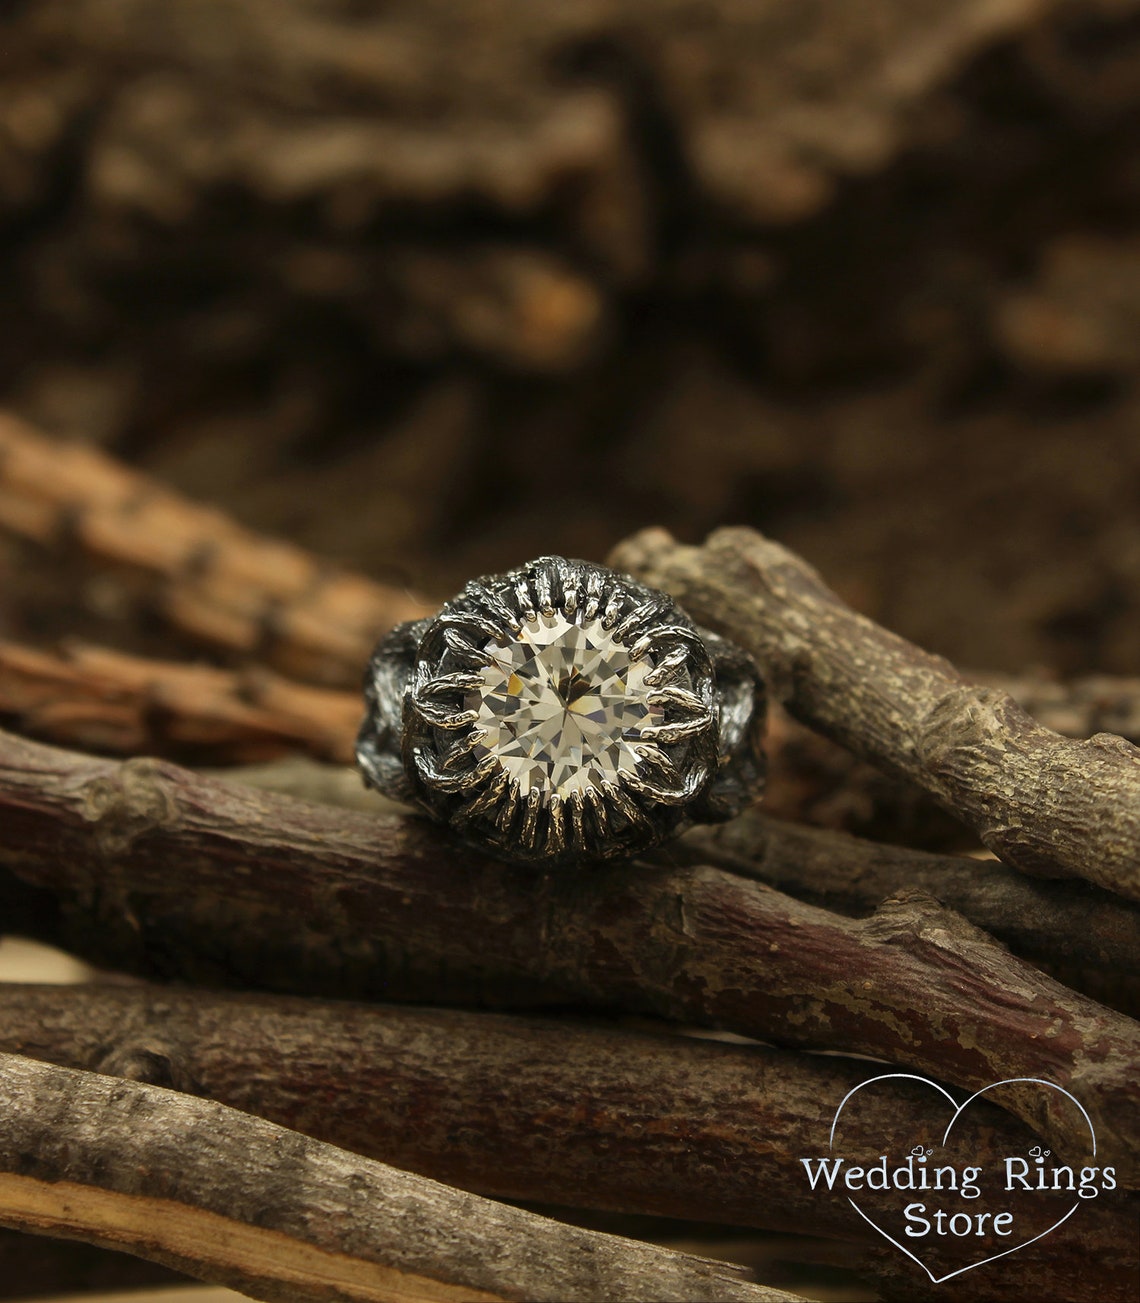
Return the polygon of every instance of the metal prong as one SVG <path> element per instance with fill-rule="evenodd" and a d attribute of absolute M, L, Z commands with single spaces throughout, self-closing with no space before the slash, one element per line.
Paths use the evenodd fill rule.
<path fill-rule="evenodd" d="M 647 672 L 644 677 L 644 683 L 651 687 L 656 687 L 664 683 L 684 666 L 690 655 L 689 650 L 681 646 L 675 648 L 662 657 L 655 667 Z"/>
<path fill-rule="evenodd" d="M 670 788 L 678 788 L 682 786 L 680 773 L 671 759 L 655 745 L 638 744 L 634 746 L 634 751 L 644 763 L 642 767 L 642 776 L 659 779 L 668 784 Z"/>
<path fill-rule="evenodd" d="M 614 630 L 615 640 L 625 643 L 633 634 L 652 622 L 667 606 L 661 599 L 650 599 L 640 603 L 620 621 Z"/>
<path fill-rule="evenodd" d="M 520 801 L 520 789 L 517 780 L 511 780 L 509 789 L 502 800 L 502 804 L 495 818 L 495 825 L 505 833 L 509 833 Z"/>
<path fill-rule="evenodd" d="M 555 851 L 562 849 L 566 840 L 566 826 L 565 811 L 562 797 L 558 792 L 552 792 L 549 798 L 550 823 L 549 828 L 549 843 Z"/>
<path fill-rule="evenodd" d="M 491 663 L 491 656 L 482 648 L 476 646 L 467 639 L 459 629 L 453 626 L 448 626 L 443 629 L 443 638 L 448 651 L 460 659 L 476 665 L 485 666 Z M 488 622 L 478 621 L 480 632 L 485 632 L 489 640 L 500 638 L 500 632 Z"/>
<path fill-rule="evenodd" d="M 627 791 L 618 783 L 611 783 L 607 785 L 606 793 L 609 803 L 620 811 L 633 825 L 644 826 L 648 821 L 646 814 L 632 799 Z"/>
<path fill-rule="evenodd" d="M 494 756 L 487 755 L 470 770 L 466 772 L 461 772 L 455 782 L 455 790 L 464 792 L 476 786 L 488 778 L 498 767 L 498 762 Z"/>
<path fill-rule="evenodd" d="M 452 691 L 469 691 L 482 687 L 485 681 L 482 673 L 471 671 L 458 671 L 427 680 L 416 689 L 420 696 L 440 696 Z"/>
<path fill-rule="evenodd" d="M 566 809 L 569 840 L 576 837 L 579 845 L 588 844 L 588 830 L 585 823 L 585 806 L 583 794 L 579 788 L 571 791 L 567 799 Z"/>
<path fill-rule="evenodd" d="M 638 660 L 649 651 L 655 640 L 654 636 L 649 634 L 644 634 L 630 647 L 629 652 L 630 658 L 633 662 Z"/>
<path fill-rule="evenodd" d="M 586 585 L 586 600 L 584 614 L 587 621 L 595 619 L 603 598 L 603 577 L 599 572 L 591 571 L 588 575 Z"/>
<path fill-rule="evenodd" d="M 452 711 L 424 701 L 413 693 L 410 698 L 411 706 L 423 720 L 434 727 L 449 730 L 463 728 L 476 722 L 478 714 L 475 710 Z"/>
<path fill-rule="evenodd" d="M 507 605 L 505 601 L 495 593 L 486 588 L 477 587 L 472 591 L 471 596 L 473 602 L 487 612 L 501 624 L 506 626 L 516 634 L 521 631 L 522 623 L 519 615 Z"/>
<path fill-rule="evenodd" d="M 540 567 L 535 574 L 535 592 L 539 608 L 542 614 L 548 618 L 554 615 L 553 589 L 551 573 L 546 567 Z"/>
<path fill-rule="evenodd" d="M 525 577 L 520 577 L 516 582 L 514 590 L 522 616 L 529 623 L 534 623 L 538 617 L 531 591 Z"/>
<path fill-rule="evenodd" d="M 640 729 L 640 737 L 657 743 L 672 744 L 699 733 L 713 725 L 711 716 L 704 714 L 699 718 L 646 726 Z"/>
<path fill-rule="evenodd" d="M 646 694 L 646 702 L 651 706 L 669 706 L 694 714 L 698 714 L 711 719 L 710 707 L 694 693 L 687 689 L 675 686 L 661 687 Z"/>
<path fill-rule="evenodd" d="M 459 768 L 466 759 L 487 736 L 487 731 L 482 728 L 476 727 L 466 736 L 461 738 L 454 743 L 440 762 L 440 768 L 444 770 L 451 770 Z"/>
<path fill-rule="evenodd" d="M 598 834 L 603 837 L 608 833 L 608 813 L 602 793 L 597 787 L 589 786 L 582 791 L 585 810 L 586 808 Z"/>
<path fill-rule="evenodd" d="M 461 813 L 465 820 L 483 813 L 497 805 L 508 785 L 509 781 L 507 774 L 500 769 L 488 786 L 463 808 Z M 497 767 L 497 763 L 493 757 L 487 757 L 490 764 L 488 768 Z"/>
<path fill-rule="evenodd" d="M 519 836 L 523 844 L 528 847 L 533 847 L 535 840 L 535 834 L 542 801 L 542 790 L 536 787 L 531 790 L 526 799 L 522 826 Z"/>

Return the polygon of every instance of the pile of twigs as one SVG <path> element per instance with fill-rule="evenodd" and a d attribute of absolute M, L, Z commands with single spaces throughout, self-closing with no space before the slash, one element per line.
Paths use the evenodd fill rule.
<path fill-rule="evenodd" d="M 84 448 L 62 447 L 9 419 L 0 420 L 0 534 L 120 585 L 130 602 L 211 650 L 211 664 L 151 660 L 103 647 L 0 644 L 0 855 L 5 931 L 35 937 L 136 981 L 0 990 L 5 1110 L 0 1125 L 0 1225 L 110 1247 L 269 1299 L 785 1299 L 743 1268 L 541 1217 L 493 1198 L 809 1234 L 821 1259 L 837 1256 L 886 1298 L 1130 1300 L 1135 1293 L 1140 1025 L 1131 1018 L 1140 951 L 1140 751 L 1121 735 L 1063 736 L 1027 714 L 1002 687 L 981 685 L 847 609 L 800 559 L 749 530 L 726 530 L 690 549 L 653 530 L 620 546 L 610 563 L 674 594 L 695 619 L 749 647 L 765 670 L 778 712 L 769 811 L 694 833 L 650 861 L 547 876 L 475 857 L 433 826 L 390 808 L 352 809 L 242 786 L 145 756 L 233 765 L 295 754 L 345 765 L 362 707 L 355 686 L 375 637 L 425 604 L 256 536 Z M 1119 1185 L 1038 1242 L 932 1287 L 964 1264 L 959 1243 L 929 1250 L 924 1272 L 839 1199 L 808 1186 L 801 1157 L 823 1151 L 836 1106 L 856 1083 L 885 1070 L 865 1057 L 972 1092 L 1010 1078 L 1052 1081 L 1081 1101 Z M 961 1145 L 971 1162 L 1027 1150 L 1037 1138 L 1075 1164 L 1089 1143 L 1078 1113 L 1023 1081 L 963 1116 Z M 883 1083 L 844 1127 L 844 1154 L 870 1163 L 892 1136 L 939 1139 L 947 1118 L 935 1093 L 903 1080 Z M 1140 689 L 1107 679 L 1061 689 L 1029 680 L 1008 685 L 1036 712 L 1078 735 L 1109 722 L 1135 737 Z M 924 849 L 939 805 L 999 859 Z M 884 845 L 794 820 L 848 825 L 869 811 L 914 845 Z M 32 1276 L 45 1260 L 31 1242 L 11 1250 Z M 735 1044 L 693 1037 L 696 1028 L 738 1033 Z M 997 1210 L 988 1192 L 969 1211 Z"/>

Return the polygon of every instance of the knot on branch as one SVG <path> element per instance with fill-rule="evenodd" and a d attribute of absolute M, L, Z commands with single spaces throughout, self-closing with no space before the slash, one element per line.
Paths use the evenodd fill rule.
<path fill-rule="evenodd" d="M 1059 874 L 1051 845 L 1032 824 L 1031 811 L 1022 822 L 1021 768 L 1016 757 L 1028 757 L 1027 763 L 1037 765 L 1042 754 L 1050 754 L 1053 763 L 1069 768 L 1078 762 L 1077 754 L 1084 744 L 1063 738 L 1038 723 L 1005 690 L 966 683 L 942 694 L 917 726 L 915 752 L 936 793 L 952 812 L 962 808 L 964 820 L 972 813 L 974 825 L 983 844 L 1001 859 L 1029 872 L 1053 877 Z"/>
<path fill-rule="evenodd" d="M 129 1041 L 114 1047 L 91 1068 L 98 1073 L 176 1090 L 186 1094 L 198 1094 L 202 1093 L 182 1055 L 171 1045 L 158 1041 Z"/>
<path fill-rule="evenodd" d="M 829 599 L 834 596 L 818 570 L 782 544 L 747 526 L 725 526 L 711 532 L 706 541 L 706 547 L 727 563 L 742 561 L 757 581 L 774 596 L 785 602 L 794 591 L 814 593 Z"/>
<path fill-rule="evenodd" d="M 119 855 L 129 850 L 140 836 L 157 829 L 169 829 L 178 823 L 178 807 L 162 763 L 148 758 L 135 758 L 84 784 L 82 809 L 84 818 L 93 824 L 96 844 L 104 856 Z"/>
<path fill-rule="evenodd" d="M 1119 735 L 1107 732 L 1098 732 L 1088 739 L 1085 745 L 1113 755 L 1118 755 L 1140 766 L 1140 748 L 1129 740 Z"/>
<path fill-rule="evenodd" d="M 1024 711 L 1006 691 L 996 688 L 963 682 L 942 693 L 918 723 L 914 742 L 916 754 L 935 781 L 951 776 L 958 782 L 963 766 L 975 765 L 990 772 L 1001 749 L 1008 747 L 1011 738 L 1031 733 L 1053 735 Z"/>
<path fill-rule="evenodd" d="M 908 949 L 933 945 L 941 949 L 959 950 L 964 946 L 979 945 L 992 949 L 1004 949 L 1001 943 L 925 890 L 915 887 L 905 887 L 885 898 L 876 909 L 860 926 L 865 935 L 876 941 L 900 945 Z"/>

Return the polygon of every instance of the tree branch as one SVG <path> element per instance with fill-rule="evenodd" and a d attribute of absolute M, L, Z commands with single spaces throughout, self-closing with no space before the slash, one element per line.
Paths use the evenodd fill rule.
<path fill-rule="evenodd" d="M 869 916 L 885 898 L 910 888 L 923 890 L 1038 965 L 1059 962 L 1118 975 L 1140 975 L 1140 907 L 1086 883 L 1028 878 L 998 862 L 927 853 L 778 821 L 754 809 L 725 825 L 694 827 L 669 854 L 675 859 L 681 849 L 688 863 L 717 865 L 753 877 L 798 898 L 855 917 Z"/>
<path fill-rule="evenodd" d="M 925 891 L 1007 945 L 1017 954 L 1052 973 L 1059 965 L 1064 983 L 1082 989 L 1081 980 L 1100 988 L 1105 977 L 1118 981 L 1140 976 L 1140 906 L 1087 883 L 1029 878 L 995 860 L 931 853 L 788 823 L 756 809 L 722 825 L 693 827 L 682 839 L 646 857 L 664 864 L 710 864 L 762 881 L 800 899 L 853 917 L 869 916 L 886 897 L 912 887 Z M 401 811 L 401 807 L 361 788 L 355 771 L 294 758 L 262 765 L 215 771 L 216 778 L 304 799 L 372 813 Z"/>
<path fill-rule="evenodd" d="M 647 530 L 617 547 L 609 562 L 676 597 L 694 619 L 746 646 L 766 670 L 772 692 L 795 717 L 866 758 L 917 783 L 976 830 L 984 843 L 1006 862 L 1031 873 L 1081 877 L 1132 898 L 1140 898 L 1140 749 L 1118 736 L 1101 733 L 1084 742 L 1066 739 L 1037 723 L 1004 692 L 970 683 L 942 658 L 930 655 L 846 607 L 801 558 L 753 531 L 737 528 L 715 531 L 701 549 L 679 545 L 663 530 Z"/>
<path fill-rule="evenodd" d="M 130 987 L 0 986 L 0 1048 L 67 1066 L 141 1080 L 202 1095 L 344 1148 L 486 1195 L 811 1233 L 877 1247 L 879 1236 L 840 1199 L 810 1189 L 800 1159 L 824 1151 L 834 1111 L 852 1088 L 875 1073 L 871 1065 L 668 1035 L 500 1015 Z M 1031 1246 L 962 1297 L 1034 1301 L 1072 1281 L 1094 1288 L 1099 1299 L 1131 1303 L 1133 1205 L 1104 1200 L 1046 1245 Z M 843 1153 L 851 1163 L 873 1162 L 885 1148 L 940 1142 L 948 1115 L 932 1092 L 913 1083 L 887 1081 L 863 1095 L 842 1129 Z M 989 1103 L 964 1112 L 954 1145 L 973 1162 L 999 1167 L 1003 1155 L 1028 1152 L 1033 1134 Z M 931 1259 L 951 1271 L 960 1264 L 960 1245 Z M 970 1210 L 999 1209 L 988 1191 Z M 906 1275 L 914 1288 L 925 1278 L 913 1266 Z M 332 1097 L 352 1105 L 329 1108 Z"/>
<path fill-rule="evenodd" d="M 377 637 L 397 622 L 425 615 L 425 606 L 408 594 L 349 573 L 331 571 L 293 545 L 260 536 L 240 526 L 222 512 L 195 504 L 90 447 L 48 439 L 10 415 L 0 413 L 0 528 L 44 546 L 72 548 L 103 565 L 113 566 L 139 580 L 153 609 L 173 625 L 201 641 L 246 655 L 255 654 L 285 674 L 323 684 L 356 685 Z"/>
<path fill-rule="evenodd" d="M 0 1081 L 7 1105 L 0 1133 L 0 1224 L 118 1248 L 260 1298 L 297 1303 L 332 1299 L 384 1300 L 615 1299 L 738 1299 L 780 1303 L 794 1297 L 746 1281 L 744 1269 L 550 1221 L 354 1155 L 219 1104 L 161 1088 L 2 1055 Z"/>
<path fill-rule="evenodd" d="M 907 1064 L 973 1090 L 1008 1077 L 1045 1077 L 1080 1097 L 1126 1186 L 1140 1184 L 1135 1072 L 1140 1060 L 1140 1025 L 1059 985 L 1013 957 L 958 916 L 920 893 L 890 899 L 868 920 L 843 919 L 716 868 L 617 864 L 546 876 L 470 854 L 426 821 L 355 814 L 225 785 L 155 761 L 97 761 L 0 734 L 0 808 L 10 916 L 38 935 L 104 965 L 206 985 L 235 985 L 347 997 L 531 1006 L 572 1002 L 653 1014 L 809 1048 L 841 1049 Z M 1083 1151 L 1084 1135 L 1066 1112 L 1030 1088 L 1011 1090 L 1008 1106 L 1063 1152 Z"/>
<path fill-rule="evenodd" d="M 72 644 L 62 653 L 47 653 L 0 640 L 0 716 L 10 717 L 23 732 L 86 749 L 124 754 L 155 754 L 212 761 L 252 762 L 296 750 L 341 763 L 351 763 L 356 732 L 364 710 L 360 693 L 307 686 L 278 676 L 256 665 L 236 670 L 147 659 L 91 646 Z"/>

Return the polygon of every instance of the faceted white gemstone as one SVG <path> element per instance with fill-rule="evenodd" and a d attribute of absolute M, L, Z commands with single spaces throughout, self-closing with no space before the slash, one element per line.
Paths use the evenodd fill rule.
<path fill-rule="evenodd" d="M 635 772 L 640 762 L 635 750 L 644 727 L 663 722 L 662 707 L 649 705 L 644 677 L 654 664 L 647 655 L 633 662 L 626 647 L 615 641 L 598 620 L 570 619 L 559 612 L 524 623 L 519 635 L 487 643 L 484 649 L 493 660 L 483 671 L 483 685 L 468 694 L 465 706 L 478 714 L 475 726 L 486 734 L 474 750 L 477 760 L 491 753 L 525 796 L 534 789 L 563 796 L 612 781 L 622 774 Z"/>

